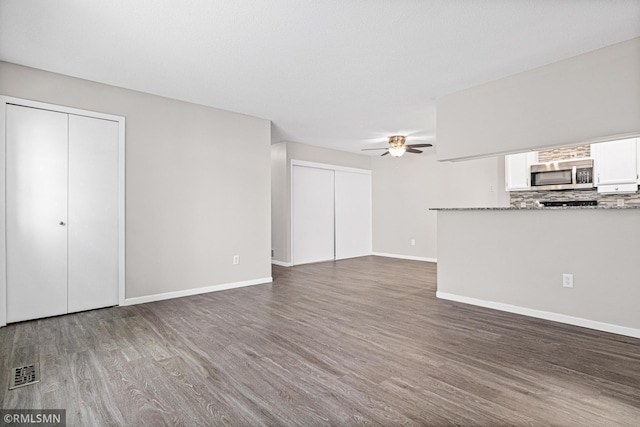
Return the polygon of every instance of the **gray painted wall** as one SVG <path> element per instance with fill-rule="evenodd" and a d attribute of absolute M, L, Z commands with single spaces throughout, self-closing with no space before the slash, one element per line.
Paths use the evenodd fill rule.
<path fill-rule="evenodd" d="M 597 50 L 446 96 L 437 101 L 437 117 L 438 160 L 461 159 L 551 147 L 618 139 L 640 135 L 640 41 L 639 37 Z"/>
<path fill-rule="evenodd" d="M 428 151 L 420 155 L 405 155 L 398 159 L 387 156 L 383 157 L 377 156 L 373 157 L 326 149 L 293 142 L 283 142 L 271 146 L 272 176 L 272 247 L 274 251 L 274 260 L 289 263 L 291 259 L 290 246 L 291 239 L 290 163 L 292 159 L 372 170 L 372 183 L 373 251 L 377 253 L 432 259 L 437 258 L 436 224 L 437 218 L 435 211 L 428 211 L 432 207 L 503 206 L 508 206 L 508 193 L 504 191 L 504 156 L 460 162 L 438 162 L 433 151 Z M 411 238 L 416 241 L 415 247 L 410 244 Z"/>
<path fill-rule="evenodd" d="M 272 259 L 284 262 L 290 262 L 290 231 L 288 231 L 290 227 L 290 190 L 289 179 L 290 173 L 288 169 L 287 150 L 287 142 L 283 142 L 271 145 L 271 217 L 272 221 L 271 230 L 271 246 L 273 253 Z"/>
<path fill-rule="evenodd" d="M 270 244 L 270 121 L 151 95 L 7 63 L 0 61 L 0 94 L 117 115 L 126 116 L 126 298 L 137 297 L 222 284 L 269 278 L 271 274 L 269 254 Z M 232 255 L 240 255 L 240 265 L 232 265 Z"/>
<path fill-rule="evenodd" d="M 584 210 L 449 211 L 438 211 L 438 252 L 438 292 L 548 312 L 635 329 L 640 333 L 640 288 L 638 280 L 640 273 L 640 210 Z M 574 289 L 562 288 L 562 273 L 574 274 Z"/>
<path fill-rule="evenodd" d="M 508 194 L 504 189 L 504 157 L 500 156 L 491 158 L 457 162 L 438 162 L 432 149 L 427 149 L 425 153 L 418 155 L 406 154 L 400 158 L 393 158 L 389 156 L 373 158 L 373 251 L 379 253 L 433 259 L 438 257 L 436 234 L 437 228 L 437 213 L 428 209 L 435 207 L 495 207 L 508 206 Z M 411 239 L 415 240 L 415 246 L 411 245 Z"/>
<path fill-rule="evenodd" d="M 294 142 L 287 142 L 287 156 L 289 160 L 299 160 L 312 162 L 329 164 L 339 166 L 371 170 L 371 157 L 366 155 L 358 154 L 335 150 Z"/>

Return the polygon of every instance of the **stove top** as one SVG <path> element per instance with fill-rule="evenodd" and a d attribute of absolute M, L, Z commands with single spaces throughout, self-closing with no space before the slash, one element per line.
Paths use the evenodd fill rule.
<path fill-rule="evenodd" d="M 569 201 L 539 201 L 546 207 L 553 207 L 574 206 L 598 206 L 598 202 L 596 200 L 580 201 L 571 200 Z"/>

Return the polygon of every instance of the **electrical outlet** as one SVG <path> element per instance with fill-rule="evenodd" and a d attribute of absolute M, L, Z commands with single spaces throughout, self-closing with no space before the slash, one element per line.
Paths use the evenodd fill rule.
<path fill-rule="evenodd" d="M 621 207 L 624 206 L 625 206 L 625 202 L 624 199 L 620 198 L 621 199 L 617 199 L 617 206 Z"/>
<path fill-rule="evenodd" d="M 563 287 L 569 288 L 573 288 L 573 274 L 565 274 L 567 273 L 563 274 L 563 283 L 562 281 Z"/>
<path fill-rule="evenodd" d="M 520 208 L 526 208 L 526 201 L 525 203 L 524 201 L 520 203 Z"/>
<path fill-rule="evenodd" d="M 238 265 L 239 263 L 239 255 L 234 255 L 233 258 L 233 263 L 234 265 Z"/>
<path fill-rule="evenodd" d="M 415 244 L 415 239 L 411 239 L 410 244 L 413 246 L 415 246 L 416 242 Z"/>

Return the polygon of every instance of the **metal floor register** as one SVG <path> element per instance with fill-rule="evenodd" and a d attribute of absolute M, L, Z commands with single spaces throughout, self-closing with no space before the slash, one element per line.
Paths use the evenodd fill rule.
<path fill-rule="evenodd" d="M 10 390 L 24 386 L 34 384 L 40 381 L 39 363 L 34 363 L 29 365 L 21 367 L 13 368 L 11 374 L 9 389 Z"/>

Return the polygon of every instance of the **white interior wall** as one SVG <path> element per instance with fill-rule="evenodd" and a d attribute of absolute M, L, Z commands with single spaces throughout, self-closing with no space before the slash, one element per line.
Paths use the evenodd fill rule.
<path fill-rule="evenodd" d="M 126 116 L 126 299 L 186 291 L 220 285 L 263 282 L 270 280 L 270 121 L 69 77 L 0 61 L 0 94 L 117 115 Z M 233 255 L 240 255 L 240 265 L 232 265 Z"/>
<path fill-rule="evenodd" d="M 640 288 L 637 281 L 640 276 L 640 209 L 548 209 L 544 210 L 458 211 L 438 211 L 438 246 L 441 256 L 438 265 L 438 297 L 445 298 L 607 331 L 640 337 Z M 563 287 L 563 274 L 573 274 L 573 288 Z"/>
<path fill-rule="evenodd" d="M 611 140 L 640 135 L 640 41 L 640 37 L 626 41 L 452 94 L 437 100 L 438 160 L 460 159 L 545 148 Z"/>
<path fill-rule="evenodd" d="M 432 150 L 419 155 L 406 154 L 400 158 L 378 157 L 373 158 L 373 253 L 417 258 L 432 261 L 437 259 L 436 223 L 438 214 L 428 208 L 441 207 L 471 207 L 508 206 L 508 194 L 504 189 L 504 156 L 490 158 L 457 162 L 439 162 Z M 411 245 L 411 240 L 415 240 L 415 245 Z"/>

